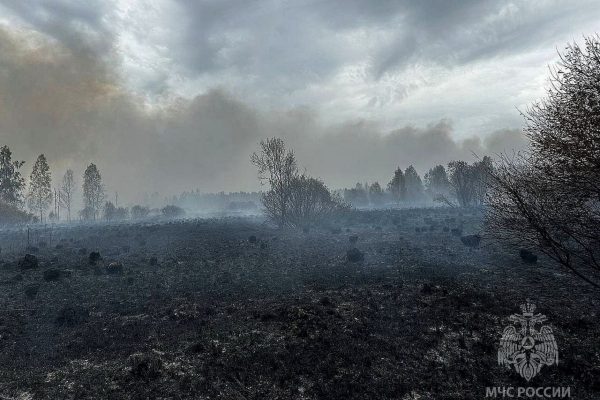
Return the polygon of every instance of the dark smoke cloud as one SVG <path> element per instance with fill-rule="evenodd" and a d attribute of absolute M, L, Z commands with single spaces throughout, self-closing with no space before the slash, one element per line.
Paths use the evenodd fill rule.
<path fill-rule="evenodd" d="M 166 195 L 197 188 L 204 191 L 254 190 L 259 188 L 255 169 L 250 165 L 249 156 L 261 139 L 273 136 L 283 137 L 296 152 L 300 164 L 311 174 L 323 178 L 330 187 L 347 187 L 358 181 L 387 181 L 395 168 L 413 164 L 422 173 L 435 164 L 444 164 L 453 159 L 473 159 L 475 154 L 480 155 L 525 147 L 525 141 L 520 132 L 515 130 L 497 131 L 483 139 L 475 138 L 458 141 L 453 138 L 452 123 L 444 120 L 423 128 L 409 126 L 384 134 L 376 122 L 358 121 L 329 125 L 321 123 L 318 110 L 302 108 L 284 111 L 266 111 L 242 102 L 223 89 L 214 89 L 192 99 L 180 99 L 159 107 L 147 107 L 143 100 L 127 91 L 104 57 L 92 57 L 89 51 L 60 45 L 32 32 L 0 30 L 0 144 L 8 144 L 18 158 L 26 160 L 25 174 L 29 173 L 33 161 L 39 153 L 45 153 L 52 165 L 55 183 L 66 168 L 73 168 L 79 178 L 88 162 L 94 162 L 101 169 L 109 193 L 117 191 L 126 202 L 138 201 L 143 193 L 159 192 Z"/>

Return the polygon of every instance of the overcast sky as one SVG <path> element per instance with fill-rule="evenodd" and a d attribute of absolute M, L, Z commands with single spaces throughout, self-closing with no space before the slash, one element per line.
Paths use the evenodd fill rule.
<path fill-rule="evenodd" d="M 381 0 L 307 1 L 196 0 L 161 1 L 141 0 L 0 0 L 1 51 L 0 56 L 0 86 L 5 93 L 0 116 L 0 140 L 21 147 L 23 158 L 46 151 L 58 168 L 98 157 L 100 165 L 107 150 L 100 140 L 110 130 L 117 140 L 152 147 L 157 140 L 172 139 L 174 152 L 192 146 L 240 151 L 240 158 L 265 134 L 284 135 L 297 146 L 308 168 L 337 187 L 358 180 L 387 178 L 380 175 L 400 164 L 414 163 L 425 170 L 418 142 L 441 147 L 437 156 L 440 163 L 472 151 L 501 150 L 520 143 L 516 133 L 523 123 L 518 111 L 543 95 L 548 73 L 547 66 L 557 61 L 557 49 L 598 31 L 600 1 L 477 1 L 473 0 L 405 1 Z M 345 176 L 337 161 L 316 160 L 321 144 L 310 146 L 302 143 L 318 141 L 317 136 L 330 144 L 336 136 L 357 146 L 347 152 L 379 150 L 390 154 L 361 176 Z M 166 189 L 176 192 L 188 184 L 208 190 L 250 189 L 249 174 L 233 179 L 233 170 L 223 176 L 224 183 L 206 182 L 215 173 L 182 176 Z M 71 130 L 83 143 L 61 149 L 52 147 L 53 138 L 67 138 Z M 165 156 L 161 172 L 170 179 L 188 168 L 164 172 L 173 160 Z M 81 102 L 94 104 L 95 112 L 77 110 Z M 107 165 L 126 156 L 127 152 L 106 158 Z M 126 184 L 113 177 L 115 188 Z M 196 162 L 192 168 L 213 168 Z M 64 108 L 51 104 L 57 97 Z M 115 115 L 115 97 L 121 102 Z M 399 136 L 411 143 L 402 146 Z M 43 116 L 53 107 L 52 117 Z M 215 102 L 224 108 L 215 112 Z M 172 114 L 177 109 L 177 127 Z M 7 61 L 9 47 L 14 55 Z M 27 117 L 18 114 L 27 108 Z"/>

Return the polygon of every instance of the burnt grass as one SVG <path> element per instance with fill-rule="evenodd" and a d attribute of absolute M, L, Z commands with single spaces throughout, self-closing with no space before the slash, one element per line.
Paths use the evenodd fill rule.
<path fill-rule="evenodd" d="M 382 211 L 354 211 L 320 228 L 278 231 L 258 219 L 231 218 L 131 224 L 33 228 L 28 250 L 24 229 L 0 231 L 0 397 L 4 399 L 376 399 L 481 399 L 487 386 L 570 386 L 572 398 L 589 399 L 600 397 L 600 323 L 598 319 L 599 295 L 542 256 L 535 264 L 524 262 L 517 249 L 508 249 L 483 237 L 477 248 L 463 245 L 460 235 L 481 234 L 481 216 L 477 212 L 442 209 Z M 528 384 L 514 372 L 497 365 L 497 348 L 503 328 L 527 297 L 536 304 L 553 328 L 559 351 L 559 365 L 544 367 Z M 28 252 L 34 254 L 40 265 L 24 269 L 19 263 Z M 356 247 L 364 257 L 349 261 L 348 252 Z"/>

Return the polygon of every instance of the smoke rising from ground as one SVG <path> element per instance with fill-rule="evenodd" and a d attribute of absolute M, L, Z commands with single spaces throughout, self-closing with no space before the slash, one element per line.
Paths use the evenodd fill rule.
<path fill-rule="evenodd" d="M 388 181 L 397 165 L 404 168 L 413 163 L 421 174 L 436 164 L 444 164 L 453 159 L 474 159 L 474 154 L 481 155 L 524 148 L 526 142 L 519 131 L 507 130 L 461 141 L 454 140 L 451 121 L 441 120 L 421 128 L 407 126 L 391 132 L 383 132 L 376 121 L 350 121 L 333 125 L 320 122 L 319 110 L 304 108 L 288 110 L 265 110 L 259 105 L 245 104 L 230 93 L 231 88 L 216 88 L 191 99 L 176 99 L 158 106 L 147 106 L 144 100 L 126 89 L 112 65 L 118 62 L 117 57 L 95 57 L 93 52 L 75 47 L 67 48 L 56 42 L 31 32 L 5 29 L 0 31 L 0 143 L 9 145 L 17 158 L 25 160 L 24 175 L 28 176 L 36 156 L 44 152 L 50 163 L 55 185 L 66 168 L 73 168 L 80 184 L 84 167 L 91 162 L 96 163 L 102 174 L 109 194 L 118 191 L 125 202 L 139 201 L 142 193 L 159 192 L 166 195 L 197 188 L 203 191 L 231 191 L 260 189 L 255 172 L 248 158 L 261 139 L 274 136 L 282 137 L 296 151 L 299 164 L 312 175 L 320 177 L 332 188 L 351 186 L 358 181 Z"/>

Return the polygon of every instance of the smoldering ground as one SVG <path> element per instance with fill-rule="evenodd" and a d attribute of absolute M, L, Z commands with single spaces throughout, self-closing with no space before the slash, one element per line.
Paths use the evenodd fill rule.
<path fill-rule="evenodd" d="M 255 171 L 250 167 L 249 156 L 262 138 L 281 136 L 296 152 L 300 165 L 332 187 L 352 186 L 357 181 L 386 181 L 397 166 L 405 167 L 412 163 L 422 173 L 435 164 L 524 147 L 525 140 L 518 130 L 503 130 L 464 140 L 455 140 L 451 121 L 441 120 L 424 127 L 407 126 L 385 133 L 377 121 L 355 120 L 332 124 L 323 122 L 318 109 L 309 106 L 290 109 L 275 109 L 245 102 L 233 95 L 235 88 L 213 88 L 190 99 L 169 96 L 150 102 L 128 89 L 119 75 L 119 56 L 117 52 L 99 53 L 85 46 L 67 46 L 32 31 L 2 27 L 0 34 L 0 143 L 9 145 L 18 159 L 27 160 L 23 174 L 28 175 L 34 159 L 43 152 L 50 162 L 55 183 L 66 168 L 73 168 L 79 177 L 88 162 L 94 162 L 99 166 L 108 190 L 119 192 L 124 200 L 137 201 L 142 193 L 159 192 L 166 195 L 197 188 L 203 191 L 255 190 L 259 188 Z"/>

